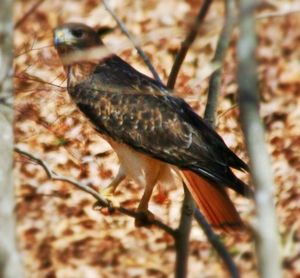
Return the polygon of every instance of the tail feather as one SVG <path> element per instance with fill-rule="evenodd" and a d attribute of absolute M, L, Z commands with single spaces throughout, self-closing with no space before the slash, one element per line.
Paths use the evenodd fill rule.
<path fill-rule="evenodd" d="M 227 172 L 227 179 L 232 181 L 225 185 L 227 185 L 227 186 L 243 196 L 247 198 L 254 198 L 254 193 L 252 189 L 242 181 L 234 175 L 234 173 L 229 169 Z"/>
<path fill-rule="evenodd" d="M 188 170 L 182 170 L 183 177 L 189 190 L 191 193 L 198 206 L 212 226 L 220 228 L 226 231 L 230 231 L 243 226 L 243 223 L 238 213 L 228 195 L 224 189 L 216 185 L 214 185 L 193 172 Z"/>

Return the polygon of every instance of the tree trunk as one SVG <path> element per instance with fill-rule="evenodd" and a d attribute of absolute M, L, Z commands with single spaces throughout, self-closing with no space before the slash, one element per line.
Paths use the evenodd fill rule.
<path fill-rule="evenodd" d="M 0 5 L 0 61 L 1 65 L 0 70 L 0 155 L 0 228 L 0 277 L 7 278 L 16 278 L 22 277 L 21 266 L 15 238 L 14 191 L 12 175 L 13 159 L 13 130 L 12 126 L 13 122 L 12 91 L 12 34 L 13 30 L 12 19 L 12 1 L 8 0 L 1 0 Z"/>
<path fill-rule="evenodd" d="M 255 186 L 255 195 L 257 218 L 257 226 L 255 227 L 256 235 L 256 247 L 260 277 L 265 278 L 277 278 L 281 277 L 281 263 L 280 261 L 278 227 L 276 221 L 276 217 L 273 196 L 274 185 L 269 157 L 265 144 L 264 131 L 264 127 L 259 115 L 259 86 L 257 74 L 257 68 L 255 56 L 256 48 L 256 38 L 254 13 L 257 3 L 252 0 L 240 0 L 240 18 L 239 20 L 240 34 L 238 46 L 238 58 L 239 62 L 238 67 L 239 101 L 241 120 L 242 127 L 250 160 L 250 168 L 253 182 Z"/>

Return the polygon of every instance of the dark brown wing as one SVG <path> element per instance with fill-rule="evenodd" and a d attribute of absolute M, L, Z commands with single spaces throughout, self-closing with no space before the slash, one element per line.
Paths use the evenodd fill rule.
<path fill-rule="evenodd" d="M 247 169 L 246 165 L 232 152 L 226 146 L 217 133 L 206 125 L 201 118 L 192 111 L 188 104 L 181 99 L 162 93 L 162 90 L 166 90 L 164 86 L 132 69 L 129 65 L 121 61 L 113 60 L 100 65 L 89 79 L 68 90 L 80 109 L 90 120 L 99 132 L 111 137 L 116 141 L 124 143 L 139 151 L 183 169 L 189 169 L 218 184 L 225 185 L 244 195 L 249 193 L 248 187 L 235 177 L 229 167 L 234 167 L 240 169 Z"/>

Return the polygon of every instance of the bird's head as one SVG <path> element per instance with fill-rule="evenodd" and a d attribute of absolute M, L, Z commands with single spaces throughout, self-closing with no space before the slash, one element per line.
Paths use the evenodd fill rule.
<path fill-rule="evenodd" d="M 67 23 L 54 28 L 53 35 L 54 44 L 68 77 L 68 85 L 76 84 L 91 74 L 94 70 L 96 65 L 100 63 L 103 60 L 111 56 L 112 54 L 108 49 L 104 47 L 101 37 L 106 34 L 112 31 L 114 29 L 107 27 L 103 27 L 94 29 L 84 24 L 78 23 Z"/>
<path fill-rule="evenodd" d="M 90 27 L 86 25 L 79 23 L 66 23 L 54 29 L 54 45 L 60 55 L 68 54 L 73 51 L 83 50 L 94 47 L 102 45 L 102 42 L 97 31 Z"/>

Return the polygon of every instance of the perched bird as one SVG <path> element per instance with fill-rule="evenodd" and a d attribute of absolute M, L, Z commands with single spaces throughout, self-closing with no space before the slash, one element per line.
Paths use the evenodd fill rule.
<path fill-rule="evenodd" d="M 70 96 L 80 110 L 115 151 L 119 159 L 121 167 L 120 173 L 115 181 L 105 190 L 106 195 L 113 194 L 122 176 L 122 171 L 129 177 L 145 188 L 143 196 L 137 210 L 149 217 L 154 217 L 148 210 L 148 204 L 154 187 L 157 183 L 166 184 L 174 182 L 174 175 L 178 175 L 186 184 L 197 204 L 208 220 L 214 227 L 232 228 L 241 226 L 242 222 L 240 217 L 229 197 L 225 189 L 227 187 L 245 196 L 252 196 L 252 190 L 233 174 L 231 168 L 248 171 L 248 166 L 227 147 L 221 137 L 198 116 L 184 100 L 169 93 L 168 89 L 162 84 L 137 71 L 118 56 L 112 53 L 101 59 L 89 59 L 88 54 L 96 47 L 104 45 L 97 31 L 87 25 L 76 23 L 66 23 L 54 29 L 54 44 L 63 63 L 67 76 L 67 88 Z M 86 53 L 80 61 L 73 61 L 65 58 L 77 53 Z"/>

